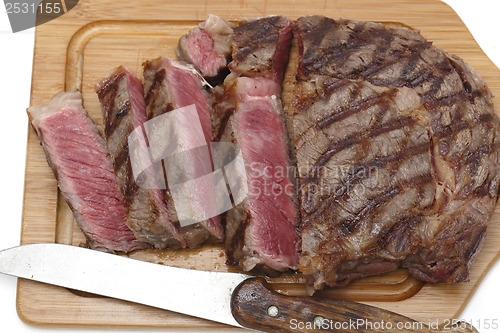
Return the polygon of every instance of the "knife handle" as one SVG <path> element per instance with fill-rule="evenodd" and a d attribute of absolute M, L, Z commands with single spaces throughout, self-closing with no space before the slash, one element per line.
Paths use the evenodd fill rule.
<path fill-rule="evenodd" d="M 327 298 L 311 297 L 286 296 L 271 290 L 265 280 L 261 278 L 252 278 L 244 281 L 234 290 L 232 297 L 232 313 L 236 321 L 244 327 L 265 332 L 344 332 L 349 333 L 372 332 L 400 333 L 404 332 L 433 333 L 443 332 L 454 333 L 478 333 L 477 329 L 461 321 L 449 329 L 441 328 L 431 328 L 422 323 L 386 310 L 354 302 Z"/>

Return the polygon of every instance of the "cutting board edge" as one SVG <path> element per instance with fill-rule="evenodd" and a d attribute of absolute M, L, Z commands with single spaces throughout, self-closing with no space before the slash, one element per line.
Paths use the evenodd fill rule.
<path fill-rule="evenodd" d="M 485 269 L 483 270 L 478 278 L 474 283 L 472 288 L 467 295 L 464 301 L 461 305 L 456 311 L 454 315 L 449 319 L 458 319 L 461 314 L 479 288 L 479 287 L 481 283 L 494 265 L 496 264 L 496 262 L 500 260 L 500 249 L 497 253 L 487 265 Z"/>

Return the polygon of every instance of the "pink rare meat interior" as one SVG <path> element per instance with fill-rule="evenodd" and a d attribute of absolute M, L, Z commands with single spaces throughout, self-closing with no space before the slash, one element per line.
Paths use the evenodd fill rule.
<path fill-rule="evenodd" d="M 74 98 L 75 92 L 56 94 L 54 105 L 49 104 L 31 107 L 28 111 L 33 125 L 40 137 L 49 162 L 59 182 L 59 186 L 63 195 L 74 212 L 77 222 L 88 239 L 90 246 L 97 249 L 128 252 L 138 248 L 143 248 L 144 244 L 137 241 L 132 232 L 126 225 L 126 211 L 117 184 L 107 149 L 95 125 L 82 108 L 74 103 L 64 103 L 65 98 L 69 99 Z"/>
<path fill-rule="evenodd" d="M 290 171 L 286 145 L 283 135 L 283 124 L 279 114 L 275 109 L 271 99 L 264 100 L 250 101 L 239 104 L 239 111 L 236 116 L 237 131 L 240 145 L 249 172 L 247 172 L 249 196 L 248 202 L 252 218 L 246 235 L 247 245 L 255 250 L 263 260 L 265 265 L 277 270 L 296 267 L 298 245 L 296 229 L 297 213 L 295 187 L 288 174 Z"/>

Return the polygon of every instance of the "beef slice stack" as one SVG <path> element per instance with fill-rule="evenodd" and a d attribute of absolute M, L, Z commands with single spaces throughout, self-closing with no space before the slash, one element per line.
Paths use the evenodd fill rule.
<path fill-rule="evenodd" d="M 298 232 L 299 220 L 295 184 L 289 173 L 291 169 L 288 145 L 288 138 L 284 122 L 280 98 L 281 94 L 281 82 L 287 62 L 292 35 L 290 20 L 281 16 L 273 16 L 246 22 L 233 29 L 232 60 L 228 66 L 231 72 L 224 82 L 222 95 L 216 97 L 216 107 L 214 115 L 228 120 L 215 129 L 214 133 L 222 133 L 220 141 L 234 142 L 240 149 L 245 163 L 248 188 L 248 197 L 234 209 L 229 211 L 226 216 L 226 250 L 230 261 L 246 270 L 256 269 L 281 271 L 296 269 L 300 244 L 300 238 Z"/>
<path fill-rule="evenodd" d="M 240 22 L 231 33 L 224 32 L 232 39 L 223 39 L 230 44 L 232 62 L 227 65 L 231 73 L 225 78 L 224 83 L 213 90 L 215 104 L 213 118 L 215 141 L 232 143 L 238 147 L 245 163 L 244 180 L 248 193 L 247 197 L 224 215 L 226 236 L 225 244 L 229 262 L 237 265 L 245 270 L 258 270 L 267 272 L 280 271 L 297 268 L 300 239 L 298 232 L 299 221 L 295 182 L 289 173 L 292 169 L 289 156 L 288 139 L 281 106 L 281 82 L 287 62 L 292 34 L 292 24 L 287 18 L 280 16 L 271 16 L 263 18 Z M 189 54 L 197 54 L 199 48 L 184 46 L 197 44 L 185 42 L 198 37 L 203 29 L 208 29 L 213 18 L 209 18 L 207 22 L 181 39 L 180 48 L 187 59 L 195 58 Z M 207 57 L 210 62 L 194 64 L 199 68 L 216 68 L 216 57 Z M 208 54 L 217 53 L 215 49 L 221 39 L 212 34 L 213 41 L 208 43 L 214 50 Z M 220 56 L 228 57 L 228 53 Z"/>
<path fill-rule="evenodd" d="M 125 252 L 152 247 L 161 249 L 196 248 L 207 242 L 222 242 L 224 233 L 215 205 L 215 198 L 205 196 L 214 186 L 211 181 L 212 166 L 210 158 L 210 142 L 212 138 L 211 114 L 212 104 L 207 92 L 203 88 L 203 79 L 196 71 L 179 62 L 164 57 L 145 63 L 145 73 L 147 94 L 145 99 L 142 83 L 127 67 L 121 66 L 112 71 L 109 76 L 97 84 L 95 89 L 101 103 L 104 122 L 103 137 L 82 106 L 81 93 L 74 91 L 60 93 L 47 103 L 29 107 L 28 112 L 32 126 L 40 137 L 49 164 L 53 170 L 62 193 L 73 211 L 76 220 L 87 239 L 89 248 L 113 252 Z M 169 187 L 164 178 L 163 164 L 155 165 L 152 152 L 163 144 L 185 146 L 190 144 L 194 136 L 199 138 L 206 149 L 205 163 L 201 163 L 199 154 L 186 154 L 176 170 L 189 176 L 206 176 L 204 182 L 194 182 L 198 187 L 190 187 L 189 214 L 194 215 L 211 203 L 211 216 L 204 221 L 188 221 L 185 226 L 180 225 Z M 170 111 L 190 105 L 194 108 L 199 128 L 194 128 L 188 123 L 178 129 L 178 141 L 168 142 L 169 134 L 147 122 Z M 138 166 L 139 172 L 133 173 Z"/>
<path fill-rule="evenodd" d="M 153 186 L 140 186 L 138 179 L 134 177 L 131 156 L 135 153 L 140 160 L 146 160 L 145 164 L 154 165 L 150 160 L 148 148 L 144 139 L 144 144 L 133 151 L 129 149 L 129 136 L 135 129 L 139 129 L 142 138 L 146 138 L 144 124 L 147 120 L 145 103 L 142 84 L 129 69 L 121 66 L 112 72 L 110 76 L 96 85 L 96 91 L 101 103 L 105 127 L 104 131 L 117 179 L 127 211 L 127 224 L 138 239 L 157 248 L 176 248 L 185 246 L 185 241 L 174 222 L 165 202 L 159 185 L 161 182 L 157 179 L 156 174 L 152 168 L 148 168 L 141 176 L 150 178 L 142 181 L 144 184 L 149 183 Z"/>

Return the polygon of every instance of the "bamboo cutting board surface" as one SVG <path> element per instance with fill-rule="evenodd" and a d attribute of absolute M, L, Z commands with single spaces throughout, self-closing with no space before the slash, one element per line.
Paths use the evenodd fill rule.
<path fill-rule="evenodd" d="M 319 14 L 331 17 L 386 22 L 400 22 L 420 30 L 424 37 L 448 52 L 457 54 L 476 69 L 487 82 L 494 95 L 500 96 L 500 72 L 484 54 L 459 18 L 449 6 L 436 0 L 364 0 L 355 2 L 351 0 L 324 1 L 316 0 L 277 1 L 257 0 L 222 1 L 200 1 L 189 0 L 175 1 L 153 0 L 146 2 L 135 0 L 114 1 L 108 0 L 82 0 L 72 11 L 57 19 L 36 28 L 36 32 L 31 101 L 31 105 L 47 101 L 60 90 L 79 88 L 83 94 L 85 108 L 98 125 L 102 126 L 100 107 L 92 86 L 116 66 L 125 64 L 141 76 L 142 61 L 162 55 L 174 57 L 178 38 L 212 13 L 230 20 L 274 14 L 281 14 L 293 19 L 303 15 Z M 471 282 L 454 285 L 420 283 L 401 270 L 380 276 L 365 278 L 343 288 L 329 289 L 320 293 L 321 296 L 359 301 L 400 313 L 425 323 L 437 320 L 441 323 L 458 315 L 490 266 L 500 255 L 500 206 L 491 220 L 484 246 L 471 272 Z M 200 319 L 113 299 L 75 293 L 63 288 L 19 279 L 17 305 L 19 315 L 24 321 L 33 324 L 141 326 L 180 328 L 223 328 L 227 326 Z M 22 238 L 22 244 L 54 242 L 77 245 L 84 242 L 84 237 L 74 222 L 68 206 L 58 193 L 56 180 L 47 164 L 36 134 L 30 129 L 28 138 L 27 161 Z M 166 251 L 148 250 L 131 253 L 131 257 L 172 266 L 221 271 L 235 270 L 225 265 L 225 256 L 221 246 L 213 245 L 197 250 Z M 291 295 L 304 295 L 303 280 L 299 274 L 287 274 L 269 280 L 276 290 Z M 500 97 L 494 99 L 500 114 Z M 165 302 L 171 301 L 166 294 Z"/>

